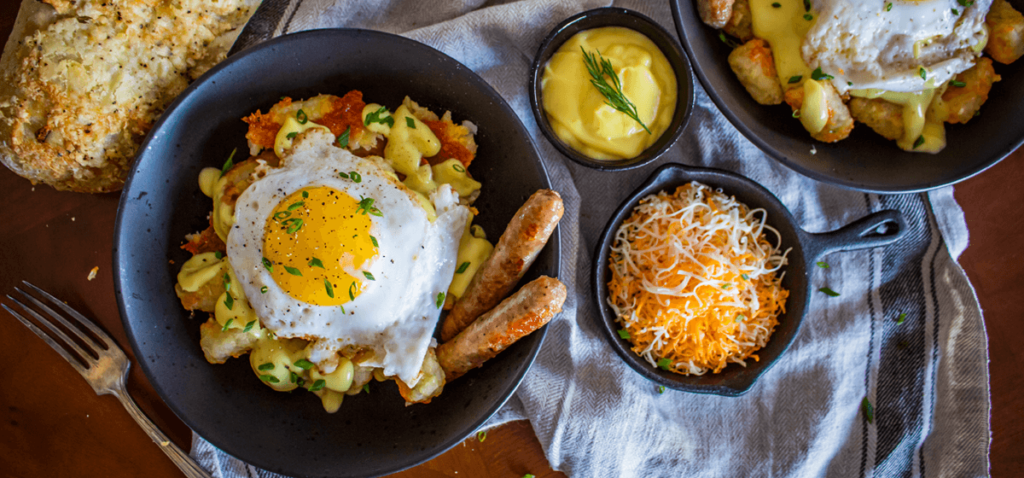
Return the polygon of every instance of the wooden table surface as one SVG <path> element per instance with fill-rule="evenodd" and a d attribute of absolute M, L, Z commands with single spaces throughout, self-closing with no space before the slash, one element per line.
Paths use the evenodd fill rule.
<path fill-rule="evenodd" d="M 112 396 L 97 396 L 81 377 L 43 342 L 7 314 L 0 311 L 0 423 L 0 477 L 178 477 L 182 475 L 141 430 Z M 984 312 L 989 341 L 992 412 L 991 472 L 995 476 L 1016 476 L 1024 466 L 1024 387 L 1024 330 L 1020 325 L 1020 302 L 1024 297 L 1024 252 L 1009 243 L 1024 236 L 1024 220 L 1021 213 L 1024 190 L 1024 148 L 987 171 L 956 186 L 955 195 L 965 213 L 971 237 L 970 245 L 960 261 L 975 288 Z M 0 167 L 0 189 L 4 206 L 0 211 L 0 294 L 9 294 L 21 278 L 40 285 L 101 324 L 132 356 L 116 307 L 111 269 L 112 235 L 118 199 L 117 194 L 89 195 L 57 192 L 46 186 L 34 186 Z M 483 443 L 471 438 L 430 462 L 392 476 L 407 478 L 484 476 L 518 478 L 529 472 L 539 477 L 565 476 L 551 469 L 528 422 L 522 420 L 491 431 Z M 138 367 L 132 367 L 128 390 L 148 416 L 182 448 L 188 450 L 192 433 L 160 400 Z M 0 0 L 0 39 L 8 38 L 19 0 Z M 97 278 L 88 282 L 87 275 L 94 266 L 100 266 Z"/>

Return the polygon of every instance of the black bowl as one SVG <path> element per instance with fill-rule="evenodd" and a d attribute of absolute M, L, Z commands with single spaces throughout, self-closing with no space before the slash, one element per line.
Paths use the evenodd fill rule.
<path fill-rule="evenodd" d="M 806 312 L 810 297 L 810 271 L 821 257 L 832 252 L 853 250 L 888 245 L 902 238 L 907 228 L 901 213 L 892 209 L 871 214 L 833 232 L 812 234 L 801 229 L 784 205 L 769 191 L 751 180 L 730 172 L 714 169 L 690 167 L 671 163 L 659 168 L 621 204 L 609 221 L 600 237 L 595 255 L 593 278 L 594 299 L 601 314 L 600 327 L 613 348 L 626 363 L 641 375 L 663 386 L 688 392 L 735 396 L 742 395 L 751 388 L 759 376 L 766 372 L 787 349 L 795 337 Z M 752 209 L 762 208 L 767 212 L 768 224 L 777 229 L 781 236 L 783 249 L 791 248 L 782 284 L 790 293 L 784 314 L 780 316 L 778 325 L 765 347 L 757 352 L 760 361 L 749 361 L 746 367 L 731 363 L 718 374 L 708 373 L 701 376 L 684 376 L 653 367 L 630 349 L 630 341 L 618 337 L 619 326 L 615 314 L 607 302 L 610 271 L 607 265 L 611 246 L 617 229 L 643 198 L 661 191 L 671 191 L 692 181 L 696 181 L 734 196 Z"/>
<path fill-rule="evenodd" d="M 542 43 L 532 65 L 529 88 L 531 108 L 543 134 L 561 153 L 577 163 L 599 170 L 622 170 L 636 168 L 654 161 L 674 144 L 681 134 L 690 116 L 694 100 L 694 92 L 689 62 L 676 41 L 669 32 L 649 18 L 639 13 L 623 8 L 606 7 L 585 11 L 568 18 L 557 26 Z M 634 30 L 647 36 L 666 56 L 677 79 L 677 103 L 671 123 L 658 140 L 636 157 L 619 160 L 597 160 L 582 154 L 563 142 L 552 129 L 542 106 L 541 80 L 546 63 L 562 44 L 578 32 L 591 29 L 611 26 L 619 26 Z"/>
<path fill-rule="evenodd" d="M 451 110 L 456 121 L 471 120 L 479 126 L 479 153 L 470 170 L 485 186 L 477 202 L 479 225 L 496 238 L 530 193 L 551 186 L 528 132 L 508 104 L 484 80 L 453 59 L 421 43 L 390 34 L 361 30 L 318 30 L 280 37 L 234 55 L 195 82 L 167 109 L 144 142 L 122 194 L 115 231 L 114 269 L 117 299 L 126 332 L 143 371 L 165 402 L 187 425 L 223 451 L 262 468 L 290 476 L 315 477 L 374 476 L 396 472 L 432 458 L 455 445 L 478 429 L 512 395 L 542 345 L 545 329 L 524 338 L 491 361 L 446 386 L 443 394 L 430 403 L 406 407 L 393 382 L 370 382 L 370 393 L 346 397 L 339 412 L 327 415 L 318 398 L 301 390 L 291 394 L 271 391 L 253 375 L 247 358 L 233 359 L 222 365 L 207 364 L 199 345 L 199 327 L 207 314 L 190 318 L 174 294 L 175 276 L 190 254 L 179 249 L 185 234 L 206 228 L 211 202 L 198 188 L 197 177 L 204 166 L 220 167 L 234 147 L 246 152 L 244 116 L 259 108 L 265 111 L 284 95 L 299 99 L 322 93 L 344 94 L 351 89 L 363 90 L 365 100 L 396 107 L 406 95 L 437 112 Z M 560 243 L 556 232 L 524 279 L 526 283 L 541 274 L 557 276 Z"/>
<path fill-rule="evenodd" d="M 797 172 L 817 180 L 849 188 L 873 192 L 906 193 L 932 189 L 964 180 L 990 167 L 1024 143 L 1024 121 L 1020 121 L 1020 112 L 1024 110 L 1024 88 L 1012 86 L 1024 77 L 1024 60 L 1011 65 L 996 64 L 996 72 L 1002 75 L 1003 81 L 995 84 L 980 116 L 963 125 L 946 124 L 947 147 L 938 154 L 907 153 L 875 133 L 866 125 L 858 124 L 848 139 L 831 144 L 815 141 L 797 120 L 793 120 L 788 105 L 764 106 L 756 103 L 739 82 L 726 61 L 731 49 L 719 39 L 719 32 L 703 24 L 695 8 L 695 0 L 672 0 L 671 4 L 679 36 L 692 62 L 694 72 L 715 104 L 737 129 L 769 156 Z M 1010 0 L 1019 11 L 1024 7 L 1024 0 Z"/>

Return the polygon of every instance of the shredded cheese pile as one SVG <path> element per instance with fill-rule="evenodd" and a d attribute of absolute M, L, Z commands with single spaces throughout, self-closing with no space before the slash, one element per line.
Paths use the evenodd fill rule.
<path fill-rule="evenodd" d="M 762 209 L 750 210 L 737 200 L 696 182 L 679 187 L 672 196 L 665 192 L 646 197 L 617 231 L 609 261 L 611 272 L 608 301 L 623 329 L 619 335 L 631 341 L 633 351 L 655 366 L 685 375 L 702 375 L 710 370 L 718 374 L 730 361 L 744 365 L 747 358 L 759 359 L 754 352 L 765 346 L 785 308 L 788 292 L 780 284 L 784 273 L 776 274 L 785 263 L 789 250 L 781 252 L 781 238 L 778 231 L 765 224 L 767 213 Z M 774 233 L 777 245 L 773 246 L 766 238 L 766 231 Z"/>

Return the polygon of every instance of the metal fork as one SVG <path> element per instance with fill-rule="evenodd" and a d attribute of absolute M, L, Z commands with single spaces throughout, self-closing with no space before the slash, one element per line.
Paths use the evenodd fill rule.
<path fill-rule="evenodd" d="M 21 314 L 5 304 L 0 305 L 54 349 L 82 375 L 98 395 L 111 394 L 116 396 L 132 417 L 188 478 L 212 478 L 192 458 L 178 447 L 161 431 L 152 422 L 138 407 L 127 392 L 125 385 L 130 363 L 115 341 L 88 319 L 50 294 L 26 281 L 21 282 L 47 301 L 61 310 L 91 332 L 99 341 L 84 333 L 46 304 L 15 286 L 15 291 L 36 307 L 35 311 L 10 295 L 6 296 L 63 341 L 63 346 Z M 59 323 L 79 339 L 89 350 L 84 349 L 50 321 L 45 318 L 36 310 L 40 310 Z M 81 358 L 81 362 L 68 352 L 68 347 Z"/>

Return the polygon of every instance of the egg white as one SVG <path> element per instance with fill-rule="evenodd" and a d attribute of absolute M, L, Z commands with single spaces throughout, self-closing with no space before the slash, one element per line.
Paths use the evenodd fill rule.
<path fill-rule="evenodd" d="M 824 73 L 835 77 L 833 83 L 841 93 L 849 89 L 879 89 L 896 92 L 914 92 L 943 84 L 973 65 L 980 54 L 975 48 L 986 36 L 984 21 L 992 0 L 975 0 L 970 7 L 961 6 L 957 0 L 880 0 L 870 1 L 848 0 L 812 0 L 812 8 L 816 15 L 815 22 L 808 32 L 802 45 L 802 56 L 811 68 L 820 67 Z M 925 79 L 921 75 L 921 68 L 925 68 Z"/>
<path fill-rule="evenodd" d="M 385 375 L 396 376 L 410 386 L 415 385 L 440 313 L 436 297 L 447 290 L 455 271 L 459 242 L 470 214 L 467 208 L 458 204 L 458 195 L 447 185 L 442 186 L 430 197 L 437 214 L 433 223 L 414 195 L 393 176 L 393 172 L 381 158 L 360 158 L 332 144 L 333 136 L 321 130 L 311 130 L 296 138 L 294 147 L 282 158 L 281 167 L 271 170 L 241 193 L 236 205 L 236 220 L 227 237 L 227 255 L 249 301 L 262 324 L 280 337 L 297 337 L 313 341 L 310 357 L 326 373 L 334 369 L 335 353 L 349 344 L 374 350 L 374 357 L 362 365 L 382 368 Z M 358 200 L 362 197 L 373 198 L 383 217 L 371 216 L 371 234 L 378 239 L 378 255 L 366 269 L 376 278 L 360 283 L 361 293 L 343 307 L 313 305 L 293 298 L 277 284 L 262 264 L 264 225 L 276 206 L 290 194 L 310 186 L 331 187 Z M 356 171 L 362 176 L 359 183 L 339 177 L 338 173 Z"/>

